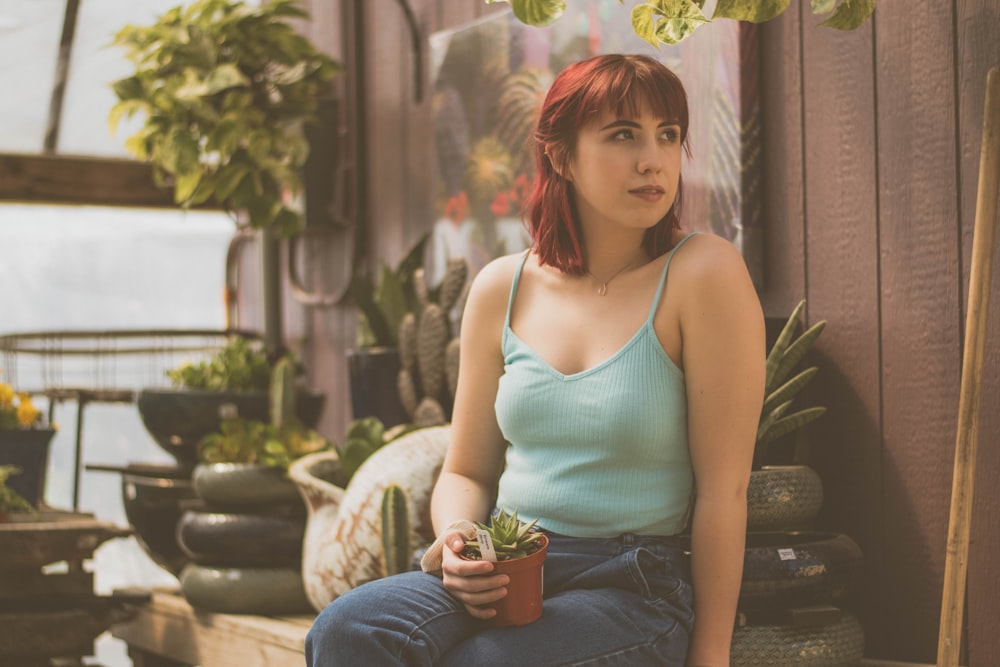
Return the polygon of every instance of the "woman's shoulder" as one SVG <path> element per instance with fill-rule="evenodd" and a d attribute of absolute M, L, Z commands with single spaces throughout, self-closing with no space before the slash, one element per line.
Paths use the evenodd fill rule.
<path fill-rule="evenodd" d="M 682 246 L 676 248 L 675 256 L 671 261 L 671 280 L 675 282 L 682 281 L 697 284 L 725 282 L 735 279 L 741 279 L 747 275 L 746 264 L 739 249 L 730 241 L 711 232 L 701 232 L 689 234 L 681 233 L 678 242 L 684 241 Z"/>
<path fill-rule="evenodd" d="M 500 257 L 490 261 L 475 276 L 470 287 L 469 302 L 493 310 L 502 309 L 505 313 L 514 278 L 525 257 L 525 251 Z"/>

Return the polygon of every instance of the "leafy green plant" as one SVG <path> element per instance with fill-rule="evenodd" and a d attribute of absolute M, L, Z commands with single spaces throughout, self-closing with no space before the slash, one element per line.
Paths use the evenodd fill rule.
<path fill-rule="evenodd" d="M 501 508 L 493 517 L 489 525 L 476 522 L 477 528 L 485 531 L 490 535 L 496 555 L 498 561 L 511 560 L 524 557 L 538 550 L 541 546 L 542 532 L 532 531 L 537 521 L 528 523 L 518 520 L 516 509 L 511 515 Z M 482 560 L 481 546 L 477 540 L 467 540 L 461 554 L 468 559 Z"/>
<path fill-rule="evenodd" d="M 167 371 L 167 375 L 177 388 L 243 392 L 253 392 L 268 391 L 272 368 L 266 350 L 259 344 L 241 337 L 234 337 L 210 359 L 196 364 L 187 363 Z"/>
<path fill-rule="evenodd" d="M 157 184 L 173 189 L 175 202 L 188 207 L 213 199 L 230 212 L 246 211 L 252 228 L 270 227 L 284 234 L 294 233 L 301 225 L 301 214 L 289 203 L 301 189 L 301 171 L 309 150 L 302 126 L 313 119 L 319 97 L 340 66 L 318 50 L 287 21 L 308 17 L 292 0 L 271 0 L 258 5 L 231 0 L 200 0 L 167 11 L 149 26 L 126 25 L 115 36 L 112 44 L 124 48 L 136 71 L 111 85 L 118 100 L 108 116 L 112 132 L 123 117 L 144 113 L 145 125 L 125 142 L 129 151 L 152 164 Z"/>
<path fill-rule="evenodd" d="M 631 11 L 631 20 L 634 32 L 643 39 L 653 45 L 678 43 L 690 35 L 699 27 L 713 20 L 724 18 L 759 23 L 771 20 L 782 14 L 789 7 L 789 0 L 766 2 L 759 0 L 718 0 L 711 18 L 703 13 L 706 0 L 647 0 L 634 6 Z M 874 11 L 876 0 L 810 0 L 810 10 L 817 15 L 829 15 L 821 25 L 842 30 L 852 30 L 863 24 Z M 525 24 L 539 27 L 551 24 L 561 17 L 566 7 L 566 0 L 485 0 L 488 4 L 496 2 L 509 2 L 516 17 Z"/>
<path fill-rule="evenodd" d="M 35 509 L 28 501 L 6 484 L 7 480 L 13 475 L 21 474 L 21 468 L 11 465 L 0 465 L 0 514 L 15 512 L 35 513 Z"/>
<path fill-rule="evenodd" d="M 295 394 L 295 363 L 289 358 L 282 358 L 271 371 L 271 422 L 265 422 L 246 419 L 235 416 L 224 416 L 219 431 L 203 438 L 198 447 L 199 460 L 205 463 L 255 463 L 276 468 L 286 469 L 291 462 L 307 454 L 332 448 L 334 444 L 314 430 L 306 427 L 294 416 Z"/>
<path fill-rule="evenodd" d="M 359 309 L 359 324 L 357 342 L 358 348 L 385 347 L 396 347 L 398 332 L 403 317 L 417 308 L 417 300 L 414 273 L 424 265 L 426 248 L 430 235 L 425 233 L 410 249 L 395 268 L 383 262 L 376 281 L 372 275 L 362 270 L 356 271 L 352 277 L 350 288 L 351 297 Z"/>
<path fill-rule="evenodd" d="M 795 338 L 800 318 L 806 302 L 802 300 L 794 309 L 768 354 L 766 364 L 765 397 L 762 407 L 761 416 L 757 432 L 754 456 L 754 467 L 759 467 L 765 459 L 771 443 L 781 437 L 808 424 L 826 412 L 826 407 L 820 406 L 809 407 L 787 414 L 799 392 L 811 381 L 818 371 L 817 367 L 811 366 L 788 378 L 825 328 L 826 320 L 820 320 Z"/>

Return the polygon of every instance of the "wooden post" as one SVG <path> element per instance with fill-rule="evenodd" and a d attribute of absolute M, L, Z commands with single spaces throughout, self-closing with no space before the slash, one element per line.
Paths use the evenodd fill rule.
<path fill-rule="evenodd" d="M 987 78 L 984 124 L 970 275 L 952 491 L 937 660 L 938 667 L 956 667 L 961 648 L 961 632 L 967 572 L 973 490 L 980 412 L 983 360 L 992 265 L 997 223 L 997 200 L 1000 193 L 1000 68 L 992 68 Z"/>

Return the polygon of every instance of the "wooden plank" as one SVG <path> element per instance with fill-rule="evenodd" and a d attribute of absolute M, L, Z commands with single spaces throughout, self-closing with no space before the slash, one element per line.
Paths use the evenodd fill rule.
<path fill-rule="evenodd" d="M 953 6 L 925 0 L 903 4 L 881 3 L 876 20 L 875 43 L 880 199 L 879 222 L 881 275 L 883 416 L 885 507 L 883 528 L 887 567 L 882 572 L 887 614 L 875 640 L 892 649 L 893 658 L 926 662 L 935 659 L 943 577 L 961 355 L 959 232 L 955 205 L 957 192 L 955 142 Z"/>
<path fill-rule="evenodd" d="M 91 157 L 0 154 L 0 201 L 13 202 L 163 208 L 176 208 L 171 192 L 157 188 L 154 184 L 151 167 L 145 163 L 131 160 Z M 197 208 L 209 209 L 218 207 L 208 204 Z"/>
<path fill-rule="evenodd" d="M 762 146 L 763 262 L 764 268 L 763 287 L 758 290 L 767 316 L 786 318 L 805 293 L 803 149 L 802 73 L 800 28 L 801 12 L 799 3 L 792 3 L 781 17 L 760 26 L 760 86 Z"/>
<path fill-rule="evenodd" d="M 994 434 L 1000 433 L 1000 412 L 994 407 L 1000 404 L 1000 279 L 999 260 L 995 255 L 981 397 L 982 415 L 979 427 L 980 445 L 978 449 L 969 559 L 966 622 L 968 629 L 968 663 L 976 665 L 1000 665 L 1000 636 L 995 629 L 1000 626 L 1000 607 L 997 603 L 997 593 L 1000 589 L 1000 570 L 995 565 L 996 555 L 1000 550 L 1000 524 L 995 517 L 995 509 L 1000 503 L 1000 451 Z M 973 227 L 975 216 L 984 107 L 984 94 L 987 69 L 1000 65 L 1000 53 L 997 48 L 1000 27 L 1000 8 L 994 0 L 959 0 L 956 5 L 957 17 L 957 58 L 960 221 L 962 234 L 962 305 L 966 307 Z"/>
<path fill-rule="evenodd" d="M 828 323 L 815 348 L 820 374 L 807 391 L 808 404 L 828 405 L 828 414 L 800 435 L 801 456 L 818 470 L 824 483 L 824 502 L 821 518 L 823 528 L 849 534 L 860 545 L 866 564 L 857 592 L 857 614 L 865 628 L 875 628 L 886 619 L 880 582 L 885 568 L 882 526 L 879 347 L 878 342 L 879 308 L 878 204 L 875 145 L 876 132 L 872 54 L 873 24 L 869 22 L 851 33 L 821 27 L 811 14 L 803 19 L 804 179 L 806 221 L 804 259 L 807 271 L 808 324 L 824 318 Z M 870 651 L 885 652 L 880 632 L 871 631 L 867 643 Z"/>
<path fill-rule="evenodd" d="M 154 594 L 151 602 L 141 608 L 135 618 L 111 627 L 111 635 L 128 643 L 130 648 L 165 657 L 180 663 L 205 667 L 301 667 L 303 662 L 304 640 L 312 621 L 312 616 L 275 618 L 247 615 L 219 614 L 192 609 L 180 595 L 160 592 Z"/>

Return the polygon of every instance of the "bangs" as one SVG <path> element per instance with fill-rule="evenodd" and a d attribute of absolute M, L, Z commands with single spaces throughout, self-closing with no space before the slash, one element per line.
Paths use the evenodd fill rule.
<path fill-rule="evenodd" d="M 682 139 L 686 137 L 688 122 L 688 112 L 686 94 L 680 80 L 671 72 L 664 67 L 654 68 L 651 64 L 638 60 L 628 59 L 629 67 L 596 68 L 588 84 L 581 89 L 577 117 L 577 123 L 585 123 L 608 109 L 620 117 L 636 117 L 643 108 L 661 120 L 677 123 L 681 128 Z"/>

